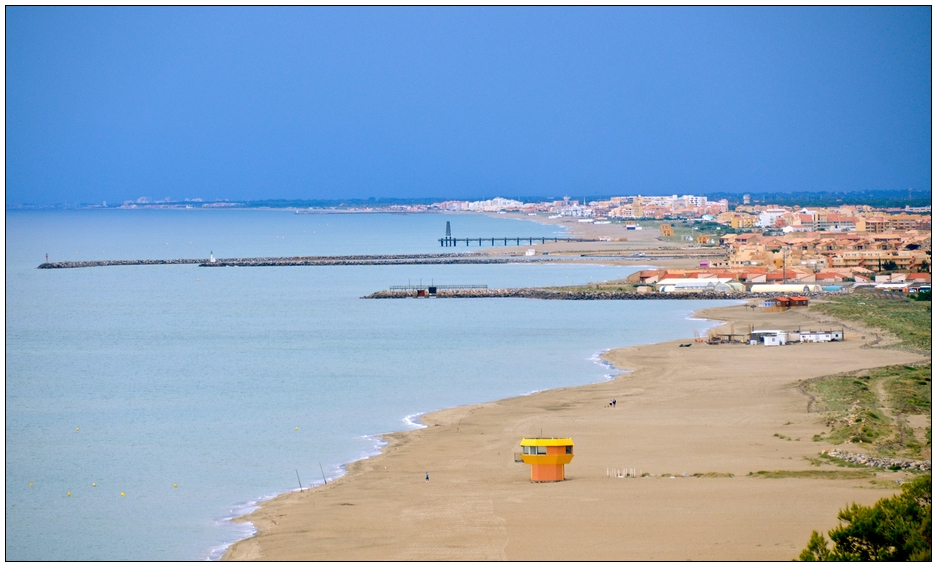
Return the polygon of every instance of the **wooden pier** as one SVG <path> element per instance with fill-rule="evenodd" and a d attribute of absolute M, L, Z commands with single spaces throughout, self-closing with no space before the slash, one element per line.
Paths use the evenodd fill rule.
<path fill-rule="evenodd" d="M 440 247 L 452 247 L 457 246 L 461 242 L 468 246 L 476 242 L 481 246 L 490 242 L 491 247 L 500 244 L 508 246 L 511 241 L 516 246 L 526 243 L 530 245 L 537 243 L 544 244 L 550 242 L 598 242 L 601 240 L 595 239 L 591 239 L 567 237 L 491 237 L 458 238 L 447 236 L 439 239 Z"/>

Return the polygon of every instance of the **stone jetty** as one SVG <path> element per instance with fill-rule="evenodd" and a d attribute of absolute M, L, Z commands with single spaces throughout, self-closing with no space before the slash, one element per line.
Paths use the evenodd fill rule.
<path fill-rule="evenodd" d="M 57 269 L 114 266 L 155 265 L 178 264 L 200 264 L 209 262 L 209 259 L 151 259 L 149 260 L 104 260 L 82 261 L 47 262 L 39 265 L 37 269 Z"/>
<path fill-rule="evenodd" d="M 931 471 L 931 460 L 918 461 L 902 458 L 874 457 L 863 454 L 857 454 L 833 449 L 822 452 L 825 454 L 845 461 L 870 467 L 927 472 Z"/>
<path fill-rule="evenodd" d="M 568 290 L 544 288 L 506 288 L 502 289 L 469 289 L 437 290 L 435 298 L 522 298 L 552 300 L 642 300 L 651 299 L 686 300 L 715 299 L 724 300 L 772 297 L 778 294 L 755 294 L 744 292 L 663 293 L 653 292 L 640 293 L 631 291 L 591 291 L 586 289 Z M 399 299 L 418 296 L 416 291 L 391 291 L 383 290 L 363 297 L 363 299 Z"/>
<path fill-rule="evenodd" d="M 541 263 L 573 260 L 575 258 L 563 257 L 499 257 L 473 256 L 462 254 L 441 254 L 380 255 L 356 256 L 322 256 L 216 259 L 214 263 L 199 264 L 203 267 L 249 267 L 272 266 L 322 266 L 345 265 L 403 265 L 426 264 L 496 264 L 519 263 Z"/>
<path fill-rule="evenodd" d="M 585 260 L 587 258 L 564 256 L 527 256 L 493 257 L 453 253 L 432 254 L 364 255 L 336 256 L 255 257 L 239 258 L 193 259 L 119 260 L 64 261 L 60 262 L 47 262 L 39 265 L 37 269 L 56 269 L 119 266 L 181 264 L 196 264 L 200 267 L 252 267 L 275 266 L 321 266 L 344 265 L 397 265 L 420 264 L 495 264 L 565 262 Z"/>

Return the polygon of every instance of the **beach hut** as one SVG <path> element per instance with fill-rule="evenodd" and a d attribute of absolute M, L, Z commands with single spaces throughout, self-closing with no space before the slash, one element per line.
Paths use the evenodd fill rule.
<path fill-rule="evenodd" d="M 787 298 L 779 297 L 771 298 L 765 300 L 762 307 L 764 312 L 782 312 L 788 310 L 790 305 Z"/>
<path fill-rule="evenodd" d="M 553 482 L 565 480 L 565 464 L 570 463 L 573 457 L 573 441 L 569 438 L 523 438 L 520 443 L 522 450 L 520 455 L 523 462 L 531 466 L 531 482 Z"/>

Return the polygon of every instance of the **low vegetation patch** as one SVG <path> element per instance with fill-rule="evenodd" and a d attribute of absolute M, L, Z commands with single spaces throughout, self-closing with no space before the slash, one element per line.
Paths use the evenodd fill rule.
<path fill-rule="evenodd" d="M 848 295 L 835 297 L 825 302 L 813 304 L 810 309 L 842 319 L 859 322 L 865 326 L 884 330 L 898 338 L 898 347 L 929 354 L 931 346 L 931 301 L 912 301 L 902 294 L 879 292 L 871 290 L 858 290 Z"/>
<path fill-rule="evenodd" d="M 801 470 L 797 471 L 785 470 L 776 470 L 774 471 L 766 471 L 750 472 L 748 476 L 752 477 L 777 479 L 782 478 L 799 478 L 840 480 L 843 479 L 866 479 L 874 477 L 875 473 L 869 470 Z"/>
<path fill-rule="evenodd" d="M 931 363 L 920 367 L 903 366 L 899 367 L 889 367 L 873 370 L 870 377 L 884 379 L 883 386 L 889 397 L 890 404 L 893 409 L 904 414 L 929 414 L 931 410 L 931 397 L 932 375 Z"/>
<path fill-rule="evenodd" d="M 557 286 L 540 288 L 546 290 L 562 292 L 582 292 L 586 291 L 597 292 L 636 292 L 637 286 L 624 280 L 611 280 L 609 281 L 571 286 Z"/>
<path fill-rule="evenodd" d="M 889 366 L 846 375 L 833 376 L 803 384 L 804 389 L 813 394 L 830 430 L 826 435 L 814 435 L 813 440 L 839 444 L 847 442 L 863 445 L 863 451 L 875 456 L 921 459 L 930 445 L 929 430 L 919 437 L 907 423 L 906 415 L 925 415 L 929 417 L 931 413 L 931 363 L 920 366 Z"/>
<path fill-rule="evenodd" d="M 868 482 L 868 488 L 880 489 L 893 490 L 896 486 L 896 480 L 878 479 L 873 479 Z"/>

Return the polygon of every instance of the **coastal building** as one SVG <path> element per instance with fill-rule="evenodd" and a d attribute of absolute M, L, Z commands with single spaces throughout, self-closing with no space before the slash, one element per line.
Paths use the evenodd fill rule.
<path fill-rule="evenodd" d="M 822 290 L 821 286 L 814 284 L 753 284 L 750 290 L 753 293 L 804 293 L 802 294 L 818 293 Z"/>
<path fill-rule="evenodd" d="M 779 330 L 753 330 L 750 336 L 750 340 L 754 343 L 760 342 L 767 346 L 778 346 L 785 345 L 788 341 L 788 332 Z"/>
<path fill-rule="evenodd" d="M 814 343 L 829 342 L 836 340 L 832 331 L 800 331 L 800 341 L 803 342 L 815 342 Z M 842 340 L 841 332 L 838 340 Z"/>
<path fill-rule="evenodd" d="M 573 441 L 569 438 L 523 438 L 520 443 L 522 450 L 520 456 L 523 462 L 531 466 L 531 482 L 557 482 L 565 479 L 565 464 L 569 464 L 573 457 Z"/>
<path fill-rule="evenodd" d="M 700 277 L 696 278 L 667 278 L 660 280 L 656 283 L 658 291 L 664 293 L 689 293 L 712 292 L 725 292 L 744 291 L 744 286 L 727 277 L 720 278 L 712 277 Z"/>
<path fill-rule="evenodd" d="M 771 209 L 766 209 L 760 213 L 756 225 L 763 228 L 769 228 L 774 226 L 775 221 L 783 216 L 789 210 L 780 208 L 773 208 Z"/>
<path fill-rule="evenodd" d="M 764 312 L 780 312 L 787 311 L 790 307 L 790 299 L 786 297 L 776 297 L 767 299 L 764 301 L 762 307 Z"/>

